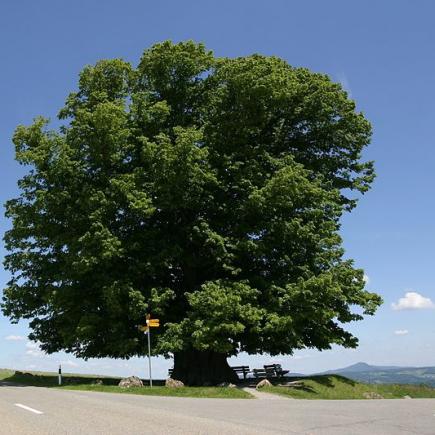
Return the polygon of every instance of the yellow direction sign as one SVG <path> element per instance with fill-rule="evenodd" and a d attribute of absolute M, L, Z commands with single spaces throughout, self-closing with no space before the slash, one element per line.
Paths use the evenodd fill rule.
<path fill-rule="evenodd" d="M 138 327 L 139 330 L 143 332 L 147 332 L 149 328 L 147 327 L 149 326 L 142 325 Z"/>
<path fill-rule="evenodd" d="M 159 319 L 150 319 L 148 320 L 147 321 L 147 325 L 150 327 L 158 327 L 160 326 Z"/>

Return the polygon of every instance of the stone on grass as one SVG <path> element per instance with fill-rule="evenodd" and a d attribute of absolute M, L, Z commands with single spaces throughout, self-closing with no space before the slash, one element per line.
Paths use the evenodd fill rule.
<path fill-rule="evenodd" d="M 143 383 L 140 378 L 139 378 L 136 376 L 133 376 L 122 379 L 119 383 L 118 386 L 122 388 L 139 387 L 143 387 Z"/>
<path fill-rule="evenodd" d="M 364 398 L 367 399 L 383 399 L 385 398 L 381 395 L 375 392 L 365 392 L 363 395 Z"/>
<path fill-rule="evenodd" d="M 219 387 L 223 387 L 232 388 L 236 388 L 236 385 L 232 383 L 224 382 L 221 383 L 216 386 Z"/>
<path fill-rule="evenodd" d="M 404 399 L 412 399 L 412 397 L 408 395 L 403 396 Z"/>
<path fill-rule="evenodd" d="M 169 388 L 179 388 L 184 387 L 184 383 L 181 381 L 170 378 L 168 378 L 167 380 L 166 378 L 165 386 Z"/>
<path fill-rule="evenodd" d="M 268 387 L 272 386 L 271 382 L 268 380 L 267 379 L 263 379 L 263 380 L 259 382 L 256 386 L 256 389 L 265 388 L 263 387 Z"/>
<path fill-rule="evenodd" d="M 300 388 L 304 386 L 304 383 L 301 381 L 290 381 L 288 382 L 280 383 L 279 386 L 285 387 Z"/>

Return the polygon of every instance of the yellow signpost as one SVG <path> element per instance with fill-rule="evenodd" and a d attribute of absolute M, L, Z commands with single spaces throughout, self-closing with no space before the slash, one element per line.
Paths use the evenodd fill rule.
<path fill-rule="evenodd" d="M 159 321 L 159 319 L 152 319 L 148 320 L 148 326 L 151 327 L 158 327 L 160 326 Z"/>
<path fill-rule="evenodd" d="M 160 320 L 158 319 L 152 319 L 150 314 L 147 314 L 146 319 L 146 325 L 140 325 L 138 329 L 146 334 L 147 334 L 148 342 L 148 348 L 149 370 L 149 379 L 150 387 L 152 387 L 152 377 L 151 356 L 151 347 L 150 328 L 159 327 L 160 325 Z"/>

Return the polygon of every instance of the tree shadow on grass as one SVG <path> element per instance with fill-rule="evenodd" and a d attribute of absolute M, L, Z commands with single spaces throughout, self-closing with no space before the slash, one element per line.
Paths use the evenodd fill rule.
<path fill-rule="evenodd" d="M 344 377 L 340 375 L 320 375 L 316 376 L 311 376 L 304 379 L 309 379 L 314 381 L 321 385 L 326 386 L 324 387 L 334 388 L 335 384 L 343 383 L 347 384 L 351 386 L 355 386 L 356 382 L 348 378 Z"/>
<path fill-rule="evenodd" d="M 301 391 L 315 395 L 319 394 L 318 393 L 318 392 L 314 390 L 311 386 L 303 384 L 301 386 L 293 387 L 289 387 L 287 388 L 292 389 L 297 391 Z"/>
<path fill-rule="evenodd" d="M 0 381 L 0 386 L 22 386 L 45 387 L 47 388 L 58 387 L 58 374 L 36 373 L 16 371 L 10 376 Z M 62 377 L 62 386 L 87 385 L 117 386 L 122 378 L 117 378 L 86 375 L 80 376 L 79 375 L 63 374 Z M 157 386 L 163 386 L 166 382 L 163 380 L 153 380 L 153 384 Z M 149 384 L 149 380 L 142 380 L 145 387 Z"/>
<path fill-rule="evenodd" d="M 310 386 L 303 382 L 308 379 L 307 377 L 293 376 L 288 376 L 279 380 L 272 380 L 272 384 L 273 386 L 282 388 L 283 390 L 294 391 L 301 391 L 315 395 L 319 393 Z M 313 378 L 308 378 L 311 379 Z"/>
<path fill-rule="evenodd" d="M 58 376 L 54 374 L 53 375 L 47 374 L 39 374 L 17 371 L 10 376 L 5 378 L 0 382 L 0 386 L 19 386 L 23 387 L 27 386 L 40 387 L 58 387 Z M 104 385 L 118 385 L 120 379 L 95 377 L 83 377 L 71 375 L 62 375 L 62 386 L 73 385 L 90 385 L 97 384 Z"/>
<path fill-rule="evenodd" d="M 355 386 L 356 382 L 352 380 L 342 376 L 338 375 L 319 375 L 317 376 L 295 377 L 286 377 L 286 384 L 280 384 L 283 388 L 287 387 L 288 388 L 297 391 L 302 391 L 314 396 L 320 393 L 316 389 L 316 385 L 311 385 L 306 382 L 308 381 L 313 382 L 329 389 L 340 388 L 344 383 L 352 387 Z M 292 381 L 296 384 L 291 385 Z M 301 384 L 297 384 L 298 381 Z"/>

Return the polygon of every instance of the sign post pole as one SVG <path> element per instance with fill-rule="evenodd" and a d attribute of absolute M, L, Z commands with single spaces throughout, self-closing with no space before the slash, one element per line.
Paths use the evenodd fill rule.
<path fill-rule="evenodd" d="M 151 319 L 151 315 L 147 313 L 146 318 L 146 325 L 138 325 L 139 330 L 147 334 L 148 351 L 149 371 L 149 384 L 151 388 L 153 386 L 152 379 L 152 375 L 151 354 L 151 341 L 150 332 L 152 327 L 158 327 L 160 326 L 159 319 Z"/>
<path fill-rule="evenodd" d="M 150 333 L 151 329 L 149 326 L 147 332 L 148 338 L 148 351 L 149 369 L 149 382 L 151 389 L 153 385 L 152 382 L 152 374 L 151 355 L 151 344 Z M 149 321 L 147 318 L 147 323 L 148 325 Z"/>

